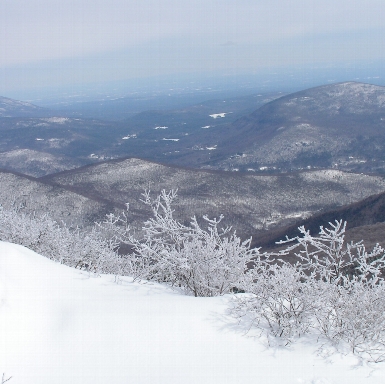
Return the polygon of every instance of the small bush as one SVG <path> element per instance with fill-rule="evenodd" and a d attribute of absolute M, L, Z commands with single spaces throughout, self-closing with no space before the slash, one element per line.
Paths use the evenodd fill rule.
<path fill-rule="evenodd" d="M 290 343 L 296 338 L 308 332 L 312 324 L 312 320 L 315 309 L 315 303 L 313 298 L 314 288 L 311 281 L 305 279 L 304 273 L 289 265 L 265 264 L 264 268 L 253 269 L 247 272 L 242 287 L 249 295 L 237 298 L 233 313 L 240 317 L 244 316 L 248 311 L 248 318 L 251 325 L 257 326 L 272 336 L 281 338 L 285 344 Z"/>

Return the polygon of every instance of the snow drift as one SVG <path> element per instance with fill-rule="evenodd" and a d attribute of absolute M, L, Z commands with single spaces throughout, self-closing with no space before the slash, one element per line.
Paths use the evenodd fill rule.
<path fill-rule="evenodd" d="M 10 384 L 112 383 L 117 384 L 227 383 L 307 383 L 320 384 L 383 383 L 385 378 L 385 364 L 362 364 L 353 354 L 344 356 L 325 349 L 321 350 L 311 339 L 306 338 L 289 348 L 268 348 L 263 338 L 250 337 L 226 312 L 229 296 L 202 298 L 181 295 L 167 287 L 156 284 L 133 283 L 131 278 L 121 278 L 120 284 L 115 284 L 113 276 L 106 275 L 96 278 L 87 273 L 58 264 L 18 245 L 0 242 L 0 374 L 4 372 L 6 378 L 11 377 Z"/>

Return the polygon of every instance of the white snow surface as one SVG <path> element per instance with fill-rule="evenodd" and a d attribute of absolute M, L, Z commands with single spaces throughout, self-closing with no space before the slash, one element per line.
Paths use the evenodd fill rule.
<path fill-rule="evenodd" d="M 287 348 L 268 348 L 263 338 L 250 337 L 226 312 L 230 296 L 211 298 L 196 298 L 182 295 L 167 287 L 156 284 L 133 283 L 130 278 L 123 278 L 120 284 L 115 283 L 113 276 L 92 277 L 87 273 L 58 264 L 18 245 L 0 242 L 0 375 L 4 372 L 6 378 L 12 376 L 10 384 L 103 384 L 108 383 L 163 384 L 246 384 L 250 383 L 276 384 L 280 383 L 324 384 L 385 383 L 385 363 L 369 365 L 360 363 L 353 355 L 330 354 L 322 356 L 316 352 L 319 346 L 306 340 Z"/>
<path fill-rule="evenodd" d="M 71 119 L 67 118 L 61 117 L 51 117 L 49 118 L 45 118 L 40 120 L 46 121 L 52 123 L 63 124 Z"/>
<path fill-rule="evenodd" d="M 223 118 L 229 113 L 216 113 L 218 114 L 214 114 L 208 115 L 211 117 L 215 119 L 219 118 Z"/>
<path fill-rule="evenodd" d="M 135 134 L 131 134 L 133 135 L 129 135 L 122 137 L 122 140 L 127 140 L 131 138 L 132 138 L 136 139 L 137 137 L 137 135 Z"/>

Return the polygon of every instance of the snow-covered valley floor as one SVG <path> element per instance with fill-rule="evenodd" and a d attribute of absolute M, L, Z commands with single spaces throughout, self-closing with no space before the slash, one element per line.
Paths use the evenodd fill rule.
<path fill-rule="evenodd" d="M 344 356 L 338 353 L 322 354 L 316 352 L 321 346 L 306 338 L 290 347 L 273 348 L 267 346 L 264 338 L 250 337 L 227 313 L 229 296 L 210 298 L 196 298 L 181 295 L 167 287 L 156 284 L 132 283 L 130 278 L 123 278 L 118 285 L 113 276 L 91 277 L 86 273 L 53 262 L 21 246 L 0 242 L 0 375 L 11 376 L 10 384 L 131 384 L 236 384 L 274 384 L 283 383 L 320 384 L 385 383 L 385 363 L 369 364 L 362 363 L 352 354 Z"/>

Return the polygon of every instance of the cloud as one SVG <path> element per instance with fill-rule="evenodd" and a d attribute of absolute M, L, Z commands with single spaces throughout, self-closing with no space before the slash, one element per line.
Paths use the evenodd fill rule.
<path fill-rule="evenodd" d="M 199 44 L 202 39 L 217 44 L 226 44 L 229 40 L 235 44 L 263 43 L 267 41 L 272 43 L 285 39 L 306 35 L 325 33 L 331 34 L 343 31 L 383 27 L 383 0 L 352 0 L 348 1 L 334 0 L 296 0 L 285 2 L 276 0 L 264 1 L 197 0 L 191 1 L 169 0 L 108 0 L 71 0 L 67 1 L 47 0 L 3 0 L 0 4 L 0 37 L 1 51 L 0 66 L 39 60 L 87 55 L 93 53 L 111 51 L 176 37 L 188 44 Z"/>

